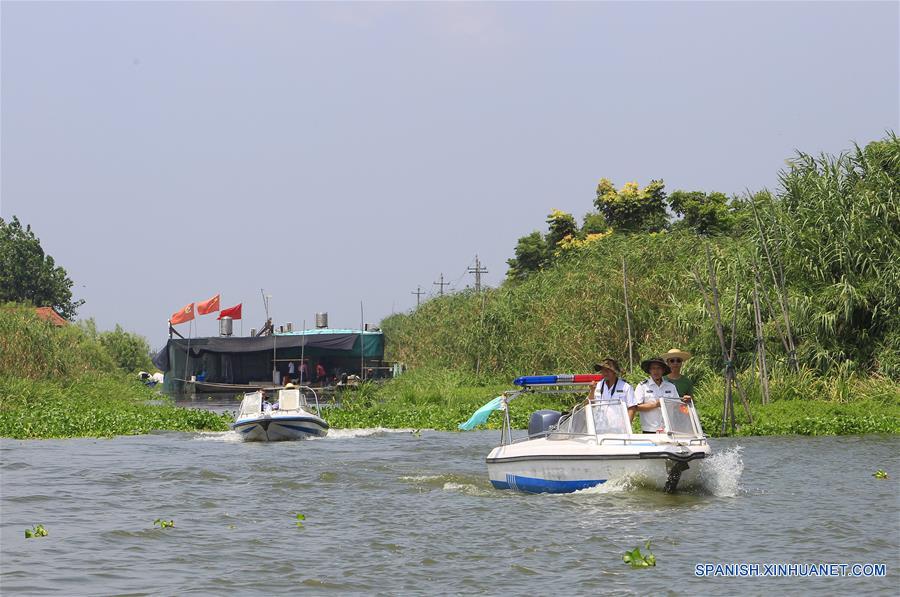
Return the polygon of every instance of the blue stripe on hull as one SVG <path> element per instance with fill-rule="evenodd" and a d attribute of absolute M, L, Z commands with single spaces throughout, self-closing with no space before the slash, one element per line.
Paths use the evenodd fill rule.
<path fill-rule="evenodd" d="M 570 493 L 599 485 L 607 480 L 574 480 L 560 481 L 526 477 L 508 474 L 505 482 L 491 479 L 492 485 L 497 489 L 512 489 L 529 493 Z"/>

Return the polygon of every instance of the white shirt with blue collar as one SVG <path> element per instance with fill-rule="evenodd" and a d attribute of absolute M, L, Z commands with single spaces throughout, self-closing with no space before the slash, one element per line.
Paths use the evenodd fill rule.
<path fill-rule="evenodd" d="M 651 377 L 639 383 L 635 393 L 636 404 L 642 404 L 646 402 L 659 401 L 666 399 L 678 400 L 680 397 L 674 384 L 663 379 L 661 384 L 657 385 Z M 660 408 L 646 411 L 637 411 L 640 415 L 642 431 L 655 432 L 664 428 L 664 422 Z"/>

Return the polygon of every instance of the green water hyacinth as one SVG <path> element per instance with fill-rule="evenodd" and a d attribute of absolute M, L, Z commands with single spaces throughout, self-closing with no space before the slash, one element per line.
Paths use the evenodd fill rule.
<path fill-rule="evenodd" d="M 306 518 L 304 514 L 300 513 L 296 513 L 296 526 L 301 529 L 304 525 L 305 518 Z"/>
<path fill-rule="evenodd" d="M 651 542 L 648 540 L 645 545 L 646 553 L 642 553 L 639 546 L 630 551 L 626 551 L 623 557 L 623 561 L 627 564 L 631 565 L 632 568 L 645 568 L 657 565 L 655 556 L 650 550 L 650 546 Z"/>
<path fill-rule="evenodd" d="M 25 529 L 25 538 L 38 538 L 48 536 L 48 532 L 43 525 L 39 524 L 32 527 L 32 529 Z"/>
<path fill-rule="evenodd" d="M 882 469 L 880 469 L 871 475 L 877 479 L 888 479 L 889 477 L 887 473 Z"/>
<path fill-rule="evenodd" d="M 170 528 L 175 526 L 174 521 L 169 519 L 168 521 L 161 519 L 156 519 L 153 524 L 157 526 L 162 529 Z"/>

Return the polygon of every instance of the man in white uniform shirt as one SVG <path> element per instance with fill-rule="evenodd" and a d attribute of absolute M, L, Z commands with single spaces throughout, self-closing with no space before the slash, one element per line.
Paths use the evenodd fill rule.
<path fill-rule="evenodd" d="M 674 384 L 663 379 L 663 375 L 670 373 L 670 368 L 662 358 L 656 357 L 641 362 L 641 368 L 651 376 L 639 384 L 635 392 L 636 410 L 640 412 L 641 428 L 644 433 L 654 433 L 665 430 L 664 422 L 661 410 L 662 399 L 680 399 L 679 394 Z"/>
<path fill-rule="evenodd" d="M 620 379 L 621 371 L 619 364 L 615 359 L 605 359 L 599 364 L 595 365 L 594 370 L 603 374 L 604 379 L 594 385 L 592 396 L 593 401 L 616 399 L 624 403 L 628 411 L 629 423 L 634 417 L 636 404 L 634 389 L 624 379 Z M 601 417 L 601 411 L 595 412 L 595 420 Z"/>

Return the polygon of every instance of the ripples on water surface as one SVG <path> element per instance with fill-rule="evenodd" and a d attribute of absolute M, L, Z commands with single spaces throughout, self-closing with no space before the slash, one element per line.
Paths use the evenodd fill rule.
<path fill-rule="evenodd" d="M 774 591 L 889 594 L 898 586 L 900 524 L 898 439 L 893 437 L 799 438 L 746 438 L 713 442 L 715 457 L 704 463 L 702 491 L 669 496 L 621 480 L 570 495 L 525 495 L 491 489 L 483 459 L 498 438 L 498 432 L 450 433 L 333 430 L 327 439 L 273 444 L 240 443 L 234 433 L 204 434 L 167 433 L 107 440 L 1 441 L 0 589 L 5 594 L 174 594 L 397 593 L 652 593 L 669 591 L 701 594 L 766 593 Z M 694 564 L 705 562 L 878 562 L 888 564 L 887 579 L 790 578 L 772 579 L 694 578 Z M 652 539 L 658 566 L 634 571 L 622 563 L 622 552 Z M 40 522 L 51 532 L 47 538 L 24 540 L 24 530 Z M 160 531 L 152 526 L 156 518 L 174 519 L 176 527 Z M 890 472 L 890 480 L 875 480 L 871 474 L 880 467 Z M 295 527 L 296 512 L 307 515 L 303 529 Z"/>

